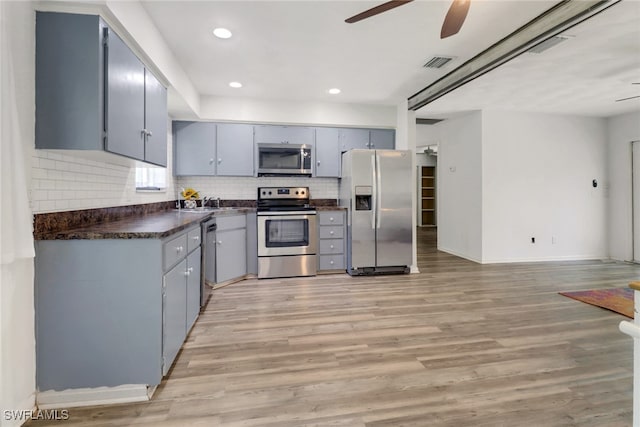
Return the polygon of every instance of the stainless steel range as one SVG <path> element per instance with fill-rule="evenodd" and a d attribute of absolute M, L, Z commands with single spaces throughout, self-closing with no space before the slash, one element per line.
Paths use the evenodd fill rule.
<path fill-rule="evenodd" d="M 309 204 L 309 187 L 259 187 L 258 192 L 257 214 L 258 250 L 258 278 L 296 277 L 301 276 L 312 276 L 316 274 L 317 268 L 317 235 L 316 212 Z"/>

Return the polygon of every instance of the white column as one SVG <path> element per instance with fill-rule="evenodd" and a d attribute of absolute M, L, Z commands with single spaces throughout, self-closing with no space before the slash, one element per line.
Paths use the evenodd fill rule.
<path fill-rule="evenodd" d="M 405 184 L 413 187 L 411 204 L 412 220 L 412 260 L 411 273 L 419 273 L 417 262 L 417 192 L 415 191 L 416 175 L 416 158 L 415 154 L 416 146 L 416 118 L 415 111 L 408 111 L 408 101 L 404 100 L 397 105 L 396 149 L 410 150 L 411 154 L 411 180 Z"/>

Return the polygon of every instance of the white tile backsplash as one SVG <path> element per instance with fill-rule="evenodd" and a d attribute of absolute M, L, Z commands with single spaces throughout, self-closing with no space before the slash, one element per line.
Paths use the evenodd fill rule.
<path fill-rule="evenodd" d="M 275 187 L 288 186 L 302 186 L 310 188 L 310 194 L 312 199 L 338 199 L 338 178 L 307 178 L 285 177 L 206 177 L 198 176 L 196 177 L 178 177 L 175 184 L 177 191 L 187 187 L 191 187 L 195 189 L 203 196 L 232 200 L 243 199 L 255 200 L 257 197 L 257 187 L 273 186 Z"/>

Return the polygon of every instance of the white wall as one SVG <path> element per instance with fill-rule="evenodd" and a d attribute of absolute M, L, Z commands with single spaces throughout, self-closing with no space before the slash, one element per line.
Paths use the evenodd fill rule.
<path fill-rule="evenodd" d="M 499 262 L 607 258 L 608 253 L 607 243 L 605 186 L 607 179 L 605 119 L 582 117 L 484 110 L 482 123 L 483 135 L 482 147 L 483 171 L 482 183 L 483 205 L 483 239 L 482 262 Z M 598 188 L 592 188 L 592 179 L 598 180 Z M 536 244 L 531 244 L 531 237 L 535 237 Z"/>
<path fill-rule="evenodd" d="M 482 175 L 482 112 L 475 112 L 464 116 L 440 122 L 436 125 L 441 135 L 438 156 L 437 181 L 437 199 L 438 249 L 447 252 L 479 262 L 482 258 L 482 200 L 483 196 Z"/>
<path fill-rule="evenodd" d="M 608 146 L 609 190 L 609 225 L 608 229 L 609 235 L 609 254 L 612 259 L 621 260 L 631 260 L 633 256 L 632 251 L 632 222 L 631 205 L 632 201 L 631 178 L 631 141 L 640 141 L 640 112 L 634 112 L 607 119 Z"/>
<path fill-rule="evenodd" d="M 33 409 L 35 400 L 35 351 L 33 283 L 34 271 L 32 259 L 23 259 L 10 264 L 1 266 L 0 281 L 0 411 L 9 410 L 26 410 Z M 33 149 L 34 127 L 34 54 L 35 50 L 34 15 L 31 2 L 1 2 L 1 24 L 7 31 L 2 33 L 9 36 L 9 49 L 0 49 L 0 60 L 4 62 L 11 55 L 13 62 L 19 124 L 21 136 L 24 142 L 26 160 Z M 5 419 L 4 412 L 0 412 L 0 427 L 21 425 L 19 421 Z M 10 202 L 11 195 L 2 194 L 3 203 Z M 28 183 L 29 165 L 24 165 L 25 178 Z M 10 141 L 0 141 L 2 145 Z"/>
<path fill-rule="evenodd" d="M 200 103 L 200 117 L 204 120 L 210 120 L 294 124 L 302 124 L 383 128 L 396 128 L 396 108 L 392 106 L 363 105 L 342 103 L 302 102 L 270 100 L 264 100 L 245 98 L 227 98 L 208 96 L 202 96 Z"/>

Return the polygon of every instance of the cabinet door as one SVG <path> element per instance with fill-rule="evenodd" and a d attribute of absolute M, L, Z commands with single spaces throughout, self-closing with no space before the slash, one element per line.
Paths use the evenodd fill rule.
<path fill-rule="evenodd" d="M 190 330 L 198 316 L 200 307 L 200 294 L 201 290 L 200 286 L 201 272 L 201 250 L 199 247 L 189 255 L 187 259 L 187 270 L 188 274 L 187 278 L 186 297 L 186 332 Z"/>
<path fill-rule="evenodd" d="M 287 126 L 265 125 L 254 126 L 255 132 L 255 141 L 258 143 L 279 143 L 302 144 L 313 144 L 313 128 L 300 126 Z"/>
<path fill-rule="evenodd" d="M 352 149 L 370 149 L 369 140 L 369 130 L 365 129 L 340 129 L 340 137 L 341 151 L 348 151 Z"/>
<path fill-rule="evenodd" d="M 217 151 L 217 175 L 228 176 L 254 176 L 254 155 L 253 132 L 253 126 L 245 124 L 217 124 L 217 137 L 216 141 Z"/>
<path fill-rule="evenodd" d="M 395 149 L 395 130 L 379 129 L 372 129 L 370 132 L 370 148 L 375 149 Z"/>
<path fill-rule="evenodd" d="M 340 130 L 335 128 L 316 128 L 315 156 L 316 164 L 314 177 L 341 177 L 341 151 L 339 134 Z"/>
<path fill-rule="evenodd" d="M 200 122 L 183 122 L 178 121 L 173 122 L 175 153 L 175 175 L 206 175 L 211 176 L 216 174 L 216 163 L 215 159 L 216 149 L 216 126 L 214 123 Z"/>
<path fill-rule="evenodd" d="M 183 342 L 186 336 L 186 304 L 185 277 L 187 270 L 187 261 L 183 260 L 163 277 L 163 350 L 163 376 L 167 373 Z"/>
<path fill-rule="evenodd" d="M 145 149 L 144 160 L 147 162 L 166 167 L 167 163 L 167 91 L 149 70 L 145 70 L 145 129 L 148 131 L 144 148 Z"/>
<path fill-rule="evenodd" d="M 108 30 L 108 44 L 106 48 L 107 76 L 106 104 L 107 116 L 106 120 L 107 140 L 105 148 L 108 151 L 144 161 L 144 139 L 143 128 L 144 124 L 145 68 L 141 62 L 125 44 L 115 32 Z"/>
<path fill-rule="evenodd" d="M 246 275 L 246 259 L 247 255 L 246 246 L 246 228 L 241 229 L 227 230 L 222 231 L 218 230 L 216 233 L 217 242 L 216 253 L 216 283 L 219 283 Z"/>

